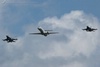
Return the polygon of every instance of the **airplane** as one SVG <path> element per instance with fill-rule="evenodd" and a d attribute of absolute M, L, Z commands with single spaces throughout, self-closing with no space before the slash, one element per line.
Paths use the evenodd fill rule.
<path fill-rule="evenodd" d="M 98 29 L 95 29 L 88 26 L 87 27 L 87 28 L 81 30 L 86 30 L 88 32 L 92 32 L 93 31 Z"/>
<path fill-rule="evenodd" d="M 40 27 L 36 28 L 41 32 L 37 33 L 29 33 L 32 34 L 41 35 L 46 36 L 50 34 L 57 34 L 59 32 L 49 32 L 53 30 L 45 30 Z"/>
<path fill-rule="evenodd" d="M 11 42 L 16 42 L 14 41 L 18 39 L 16 39 L 12 38 L 7 35 L 6 34 L 6 39 L 3 39 L 3 41 L 7 41 L 8 43 Z"/>

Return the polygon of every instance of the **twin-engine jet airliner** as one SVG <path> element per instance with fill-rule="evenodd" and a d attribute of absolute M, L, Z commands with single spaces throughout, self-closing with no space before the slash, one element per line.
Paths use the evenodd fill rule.
<path fill-rule="evenodd" d="M 7 35 L 6 34 L 6 39 L 3 39 L 3 41 L 7 41 L 8 43 L 11 42 L 16 42 L 14 41 L 18 39 L 16 39 L 12 38 Z"/>
<path fill-rule="evenodd" d="M 97 29 L 89 27 L 88 25 L 87 28 L 81 30 L 86 30 L 87 32 L 91 32 L 95 30 L 97 30 Z"/>
<path fill-rule="evenodd" d="M 57 34 L 59 32 L 49 32 L 53 30 L 44 30 L 44 29 L 40 27 L 36 28 L 41 32 L 37 33 L 31 33 L 29 34 L 40 35 L 46 36 L 50 34 Z"/>

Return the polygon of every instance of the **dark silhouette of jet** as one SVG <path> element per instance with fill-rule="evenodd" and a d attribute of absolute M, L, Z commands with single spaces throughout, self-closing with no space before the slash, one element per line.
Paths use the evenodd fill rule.
<path fill-rule="evenodd" d="M 36 28 L 41 32 L 39 33 L 29 33 L 31 34 L 42 35 L 46 36 L 50 34 L 57 34 L 59 32 L 49 32 L 53 30 L 45 30 L 40 27 Z"/>
<path fill-rule="evenodd" d="M 14 41 L 18 39 L 16 39 L 12 38 L 7 35 L 6 34 L 6 39 L 3 39 L 3 41 L 7 41 L 8 43 L 11 42 L 16 42 Z"/>
<path fill-rule="evenodd" d="M 86 30 L 88 32 L 92 32 L 93 31 L 98 29 L 95 29 L 88 26 L 87 27 L 87 28 L 81 30 Z"/>

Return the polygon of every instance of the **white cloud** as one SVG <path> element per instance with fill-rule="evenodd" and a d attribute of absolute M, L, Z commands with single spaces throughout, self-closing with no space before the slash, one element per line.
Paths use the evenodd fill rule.
<path fill-rule="evenodd" d="M 77 57 L 84 56 L 88 59 L 92 54 L 95 50 L 97 46 L 98 46 L 100 42 L 99 41 L 100 36 L 98 35 L 100 34 L 99 30 L 100 26 L 99 27 L 99 22 L 94 16 L 86 14 L 82 11 L 73 11 L 70 13 L 65 14 L 60 18 L 54 17 L 50 17 L 46 18 L 38 23 L 37 25 L 31 24 L 24 28 L 25 30 L 25 34 L 22 36 L 18 37 L 18 41 L 14 42 L 16 43 L 8 44 L 6 43 L 1 41 L 0 47 L 1 45 L 2 47 L 2 49 L 0 49 L 0 55 L 1 53 L 0 60 L 0 66 L 3 67 L 28 67 L 26 66 L 35 67 L 70 67 L 85 67 L 89 64 L 83 64 L 85 63 L 85 60 L 82 59 L 78 60 L 75 59 Z M 51 35 L 50 35 L 46 37 L 39 35 L 41 36 L 35 35 L 29 35 L 29 33 L 34 32 L 39 32 L 37 29 L 38 26 L 42 26 L 45 29 L 51 29 L 59 32 L 59 34 Z M 82 30 L 86 25 L 93 26 L 91 27 L 98 28 L 98 30 L 94 32 L 90 32 L 82 31 Z M 82 60 L 84 63 L 78 61 Z M 73 62 L 73 57 L 74 59 L 75 62 Z"/>
<path fill-rule="evenodd" d="M 66 14 L 60 18 L 58 19 L 57 17 L 47 18 L 42 21 L 40 21 L 40 25 L 45 26 L 45 28 L 51 28 L 55 30 L 58 30 L 60 34 L 64 34 L 62 35 L 58 35 L 62 37 L 64 35 L 66 39 L 65 38 L 64 43 L 62 39 L 60 42 L 58 41 L 53 42 L 52 39 L 49 45 L 53 45 L 48 47 L 52 49 L 47 49 L 45 53 L 45 51 L 41 52 L 40 52 L 39 56 L 42 58 L 46 58 L 44 59 L 49 58 L 56 57 L 58 56 L 68 58 L 74 56 L 76 56 L 82 54 L 85 56 L 87 56 L 87 57 L 91 55 L 96 48 L 99 43 L 99 35 L 100 33 L 98 29 L 98 31 L 89 33 L 89 32 L 82 31 L 82 27 L 83 28 L 88 25 L 93 27 L 100 28 L 99 23 L 96 18 L 90 15 L 89 16 L 84 13 L 85 12 L 79 11 L 72 11 L 71 13 L 67 14 Z M 54 37 L 53 41 L 55 39 Z"/>

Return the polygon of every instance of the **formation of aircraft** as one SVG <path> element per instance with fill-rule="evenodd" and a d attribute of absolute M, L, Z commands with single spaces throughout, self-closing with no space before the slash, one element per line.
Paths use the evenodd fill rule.
<path fill-rule="evenodd" d="M 16 39 L 12 38 L 7 35 L 6 34 L 6 39 L 3 39 L 3 41 L 7 41 L 8 43 L 11 42 L 16 42 L 14 41 L 18 39 Z"/>
<path fill-rule="evenodd" d="M 44 30 L 44 29 L 40 27 L 36 28 L 41 32 L 37 33 L 29 33 L 31 34 L 38 35 L 42 35 L 46 36 L 50 34 L 57 34 L 59 32 L 49 32 L 53 30 Z"/>
<path fill-rule="evenodd" d="M 88 25 L 87 28 L 81 30 L 86 30 L 87 32 L 91 32 L 97 30 L 97 29 L 89 27 Z"/>
<path fill-rule="evenodd" d="M 53 30 L 44 30 L 44 29 L 40 27 L 36 28 L 41 32 L 37 33 L 30 33 L 28 34 L 37 35 L 41 35 L 46 36 L 50 34 L 57 34 L 59 32 L 50 32 Z M 6 35 L 6 39 L 3 39 L 3 41 L 7 41 L 7 43 L 11 42 L 15 42 L 17 39 L 9 37 L 10 36 Z M 85 29 L 81 29 L 87 31 L 87 32 L 91 32 L 95 30 L 97 30 L 97 29 L 89 27 L 88 25 Z"/>

